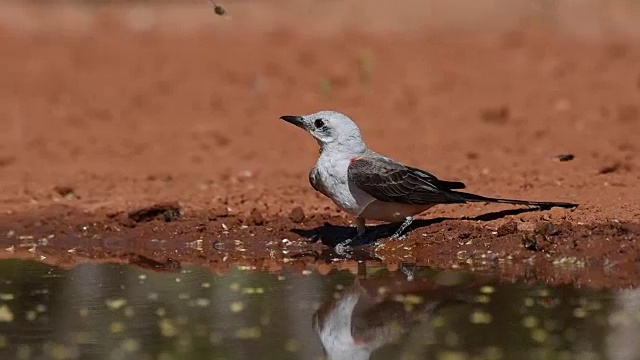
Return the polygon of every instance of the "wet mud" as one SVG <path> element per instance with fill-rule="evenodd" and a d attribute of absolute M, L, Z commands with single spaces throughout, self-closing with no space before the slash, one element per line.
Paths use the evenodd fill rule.
<path fill-rule="evenodd" d="M 355 229 L 345 218 L 311 216 L 300 224 L 288 218 L 265 218 L 256 226 L 251 216 L 244 218 L 227 215 L 213 219 L 202 214 L 183 215 L 168 222 L 165 216 L 138 223 L 131 221 L 129 214 L 95 216 L 75 213 L 73 209 L 63 208 L 52 214 L 50 209 L 38 216 L 38 220 L 16 219 L 0 227 L 4 234 L 0 242 L 0 258 L 16 257 L 33 259 L 68 268 L 89 261 L 125 263 L 158 271 L 179 271 L 182 263 L 202 265 L 220 274 L 237 265 L 245 265 L 268 271 L 290 268 L 301 270 L 310 266 L 326 273 L 333 268 L 357 270 L 359 262 L 378 263 L 391 268 L 406 264 L 453 270 L 457 269 L 499 273 L 504 281 L 544 281 L 551 284 L 571 283 L 584 286 L 621 288 L 639 285 L 640 227 L 634 223 L 612 222 L 594 225 L 563 223 L 544 221 L 533 223 L 510 221 L 496 228 L 485 225 L 486 218 L 512 215 L 515 211 L 488 213 L 481 218 L 459 219 L 440 218 L 414 221 L 405 240 L 389 240 L 399 224 L 383 224 L 370 226 L 367 237 L 371 242 L 354 247 L 347 257 L 334 253 L 336 243 L 354 235 Z M 383 240 L 381 245 L 372 244 L 377 240 Z M 534 211 L 520 208 L 519 212 Z"/>

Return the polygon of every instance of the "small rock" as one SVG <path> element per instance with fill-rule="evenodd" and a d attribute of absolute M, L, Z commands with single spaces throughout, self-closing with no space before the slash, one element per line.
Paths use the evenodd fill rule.
<path fill-rule="evenodd" d="M 216 5 L 214 8 L 214 12 L 218 15 L 224 15 L 226 12 L 225 8 L 219 5 Z"/>
<path fill-rule="evenodd" d="M 554 207 L 549 210 L 550 217 L 554 220 L 562 220 L 566 219 L 567 214 L 566 213 L 566 209 L 558 207 Z"/>
<path fill-rule="evenodd" d="M 557 226 L 550 222 L 547 222 L 551 219 L 546 214 L 545 216 L 547 217 L 544 222 L 539 222 L 534 230 L 534 232 L 541 235 L 546 239 L 547 236 L 554 236 L 560 234 L 560 231 L 559 231 Z"/>
<path fill-rule="evenodd" d="M 298 206 L 298 207 L 293 208 L 289 216 L 289 218 L 292 222 L 297 223 L 302 223 L 305 219 L 305 214 L 302 208 Z"/>
<path fill-rule="evenodd" d="M 178 272 L 181 270 L 181 266 L 180 262 L 171 258 L 167 258 L 162 262 L 137 254 L 130 254 L 129 263 L 142 268 L 149 269 L 156 271 L 173 272 Z"/>
<path fill-rule="evenodd" d="M 529 234 L 525 234 L 522 239 L 522 243 L 524 247 L 528 250 L 535 251 L 539 250 L 538 249 L 537 243 L 535 235 Z"/>
<path fill-rule="evenodd" d="M 250 222 L 254 224 L 255 225 L 260 225 L 264 224 L 264 218 L 259 210 L 255 209 L 253 209 L 250 214 Z"/>
<path fill-rule="evenodd" d="M 529 222 L 520 222 L 519 224 L 518 222 L 517 229 L 520 231 L 532 231 L 534 230 L 536 226 L 535 223 Z"/>
<path fill-rule="evenodd" d="M 162 216 L 165 222 L 169 222 L 177 220 L 180 216 L 180 212 L 179 208 L 171 208 L 173 209 L 168 209 L 163 212 Z"/>
<path fill-rule="evenodd" d="M 503 124 L 507 122 L 510 116 L 509 108 L 505 106 L 501 106 L 501 107 L 483 110 L 480 117 L 486 122 L 498 124 Z"/>
<path fill-rule="evenodd" d="M 617 162 L 615 162 L 615 163 L 601 167 L 598 172 L 600 173 L 598 174 L 605 174 L 614 173 L 618 171 L 622 167 L 621 163 Z"/>
<path fill-rule="evenodd" d="M 515 233 L 518 229 L 517 223 L 513 221 L 510 221 L 506 223 L 497 228 L 497 234 L 499 237 Z"/>
<path fill-rule="evenodd" d="M 106 215 L 107 218 L 112 219 L 116 218 L 123 214 L 123 212 L 121 211 L 111 211 L 113 212 L 108 212 Z"/>
<path fill-rule="evenodd" d="M 467 152 L 466 157 L 470 160 L 475 160 L 479 158 L 479 154 L 471 151 L 472 152 Z"/>
<path fill-rule="evenodd" d="M 209 212 L 208 219 L 211 221 L 215 220 L 218 218 L 225 218 L 229 216 L 229 211 L 228 207 L 224 206 L 221 206 L 221 207 L 213 209 L 212 208 Z"/>
<path fill-rule="evenodd" d="M 55 186 L 53 190 L 59 195 L 66 199 L 77 199 L 79 198 L 75 193 L 74 189 L 72 187 L 68 186 Z"/>
<path fill-rule="evenodd" d="M 564 162 L 573 160 L 576 157 L 572 154 L 561 154 L 553 157 L 553 159 L 560 162 Z"/>
<path fill-rule="evenodd" d="M 149 207 L 144 208 L 133 211 L 128 214 L 128 218 L 136 223 L 149 221 L 153 220 L 157 218 L 161 218 L 167 222 L 174 221 L 180 217 L 180 206 L 174 202 L 168 203 L 161 203 L 155 204 Z"/>
<path fill-rule="evenodd" d="M 223 229 L 226 225 L 226 230 L 237 227 L 241 226 L 244 220 L 240 218 L 235 216 L 230 216 L 226 218 L 225 219 L 223 225 L 222 223 Z"/>

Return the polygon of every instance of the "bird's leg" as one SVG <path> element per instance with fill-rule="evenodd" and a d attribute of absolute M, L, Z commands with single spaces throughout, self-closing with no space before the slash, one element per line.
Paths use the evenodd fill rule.
<path fill-rule="evenodd" d="M 334 249 L 337 254 L 342 256 L 349 257 L 348 253 L 347 253 L 350 248 L 352 243 L 361 239 L 364 235 L 366 230 L 365 219 L 360 217 L 356 218 L 356 230 L 357 230 L 355 238 L 349 238 L 337 244 Z"/>
<path fill-rule="evenodd" d="M 413 222 L 413 217 L 409 216 L 407 217 L 406 217 L 404 222 L 402 223 L 398 229 L 391 237 L 391 239 L 395 239 L 402 240 L 407 236 L 402 234 L 407 227 Z"/>
<path fill-rule="evenodd" d="M 365 218 L 358 217 L 356 220 L 357 234 L 357 238 L 361 238 L 365 234 L 366 230 Z"/>

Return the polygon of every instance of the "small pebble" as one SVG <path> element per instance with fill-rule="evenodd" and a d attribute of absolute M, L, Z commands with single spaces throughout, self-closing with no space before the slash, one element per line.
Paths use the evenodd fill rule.
<path fill-rule="evenodd" d="M 218 15 L 223 15 L 227 12 L 226 11 L 222 6 L 218 5 L 217 4 L 214 8 L 214 12 Z"/>
<path fill-rule="evenodd" d="M 518 229 L 517 223 L 513 221 L 510 221 L 506 223 L 497 228 L 497 234 L 499 237 L 515 233 Z"/>
<path fill-rule="evenodd" d="M 622 168 L 622 164 L 618 162 L 611 163 L 613 164 L 603 166 L 598 170 L 599 174 L 605 174 L 614 173 L 621 169 Z"/>
<path fill-rule="evenodd" d="M 558 220 L 562 220 L 566 219 L 567 215 L 567 210 L 559 207 L 555 207 L 548 211 L 549 212 L 551 219 Z"/>
<path fill-rule="evenodd" d="M 217 4 L 212 0 L 210 0 L 210 3 L 213 5 L 215 14 L 221 16 L 225 16 L 227 13 L 226 9 L 221 5 Z"/>
<path fill-rule="evenodd" d="M 73 188 L 69 186 L 55 186 L 53 190 L 59 195 L 64 198 L 67 199 L 75 199 L 79 198 L 76 194 Z"/>
<path fill-rule="evenodd" d="M 289 216 L 290 220 L 295 223 L 302 223 L 305 219 L 305 214 L 302 208 L 298 206 L 294 208 L 291 212 Z"/>
<path fill-rule="evenodd" d="M 255 209 L 253 209 L 250 215 L 250 221 L 255 225 L 260 225 L 264 224 L 264 218 L 259 210 Z"/>
<path fill-rule="evenodd" d="M 224 218 L 229 216 L 229 211 L 228 207 L 224 206 L 218 208 L 210 210 L 208 218 L 213 221 L 217 219 L 218 218 Z"/>
<path fill-rule="evenodd" d="M 574 159 L 576 157 L 572 154 L 561 154 L 553 157 L 554 160 L 562 162 L 570 161 Z"/>
<path fill-rule="evenodd" d="M 490 123 L 501 124 L 505 124 L 509 120 L 510 116 L 510 111 L 508 107 L 504 106 L 494 108 L 486 109 L 481 112 L 481 117 L 483 121 Z"/>

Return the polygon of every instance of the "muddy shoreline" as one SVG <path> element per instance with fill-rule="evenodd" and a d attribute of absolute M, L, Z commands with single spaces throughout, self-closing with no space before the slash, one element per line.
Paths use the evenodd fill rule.
<path fill-rule="evenodd" d="M 368 244 L 355 247 L 350 260 L 333 253 L 332 245 L 353 234 L 353 226 L 344 217 L 313 215 L 303 219 L 256 217 L 255 213 L 245 216 L 200 214 L 196 213 L 168 218 L 163 215 L 135 222 L 128 216 L 139 212 L 101 215 L 74 212 L 73 208 L 59 208 L 57 213 L 32 218 L 17 216 L 4 217 L 0 223 L 0 257 L 30 258 L 52 265 L 68 268 L 87 261 L 126 263 L 158 271 L 178 271 L 183 263 L 200 265 L 222 274 L 238 264 L 261 270 L 277 272 L 286 267 L 300 272 L 310 267 L 325 273 L 334 268 L 357 271 L 359 262 L 381 263 L 393 269 L 402 264 L 426 266 L 441 270 L 467 270 L 494 273 L 502 280 L 513 282 L 524 279 L 552 284 L 570 283 L 578 286 L 620 288 L 640 285 L 640 224 L 615 222 L 576 225 L 566 222 L 541 221 L 534 223 L 508 221 L 496 228 L 479 219 L 452 219 L 442 218 L 417 220 L 406 240 L 387 240 L 378 247 Z M 372 239 L 389 236 L 397 225 L 372 225 L 369 230 Z M 535 211 L 530 209 L 513 209 L 506 212 L 486 213 L 485 218 L 501 217 L 519 211 Z"/>

